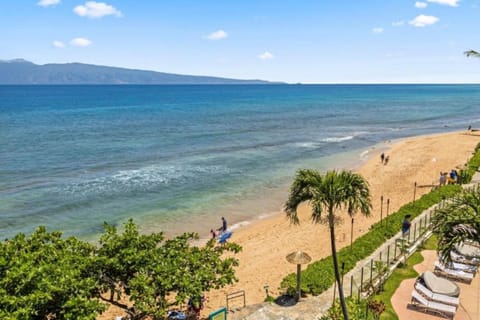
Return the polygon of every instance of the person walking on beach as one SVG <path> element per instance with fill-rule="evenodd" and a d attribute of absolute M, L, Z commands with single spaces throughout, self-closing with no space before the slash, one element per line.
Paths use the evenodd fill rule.
<path fill-rule="evenodd" d="M 387 156 L 389 155 L 385 156 L 384 163 L 384 165 L 388 165 L 387 164 L 389 160 L 389 156 Z"/>
<path fill-rule="evenodd" d="M 222 221 L 222 225 L 218 230 L 222 233 L 226 232 L 227 230 L 227 222 L 225 218 L 223 216 L 221 219 Z"/>
<path fill-rule="evenodd" d="M 384 163 L 385 158 L 385 154 L 382 152 L 380 156 L 382 164 Z"/>

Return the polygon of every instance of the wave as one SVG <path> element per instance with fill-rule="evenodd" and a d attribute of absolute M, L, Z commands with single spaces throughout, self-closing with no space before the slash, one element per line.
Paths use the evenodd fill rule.
<path fill-rule="evenodd" d="M 350 136 L 336 137 L 328 137 L 321 140 L 323 142 L 340 142 L 350 140 L 354 138 L 356 136 L 352 135 L 348 135 Z"/>
<path fill-rule="evenodd" d="M 362 158 L 364 158 L 369 154 L 369 150 L 366 150 L 362 152 L 361 151 L 360 158 L 364 159 Z"/>
<path fill-rule="evenodd" d="M 62 187 L 63 192 L 85 196 L 102 194 L 103 195 L 110 195 L 135 191 L 148 191 L 166 185 L 195 179 L 204 176 L 222 174 L 230 172 L 226 167 L 213 165 L 209 166 L 185 165 L 152 165 L 138 169 L 120 170 L 112 174 L 94 178 L 77 181 Z"/>
<path fill-rule="evenodd" d="M 299 143 L 296 143 L 295 145 L 301 148 L 316 148 L 320 146 L 321 145 L 317 142 L 303 142 Z"/>

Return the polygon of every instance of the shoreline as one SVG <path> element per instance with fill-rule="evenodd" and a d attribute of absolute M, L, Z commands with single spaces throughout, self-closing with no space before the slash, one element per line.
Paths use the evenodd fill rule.
<path fill-rule="evenodd" d="M 447 171 L 467 162 L 476 145 L 480 142 L 480 137 L 466 134 L 462 131 L 457 131 L 402 138 L 374 145 L 368 149 L 369 157 L 352 170 L 362 175 L 369 181 L 373 205 L 371 217 L 355 216 L 354 239 L 366 233 L 371 225 L 380 219 L 380 196 L 384 195 L 383 214 L 385 215 L 386 199 L 390 199 L 389 213 L 395 212 L 403 205 L 413 200 L 413 188 L 415 181 L 420 185 L 437 183 L 440 170 Z M 210 292 L 207 296 L 209 300 L 205 314 L 224 305 L 225 294 L 240 290 L 246 290 L 247 305 L 263 302 L 265 295 L 264 285 L 269 285 L 270 295 L 278 295 L 280 282 L 287 274 L 295 272 L 295 266 L 290 265 L 284 258 L 287 254 L 296 250 L 306 251 L 312 258 L 312 262 L 330 255 L 328 228 L 323 225 L 313 225 L 309 219 L 309 207 L 303 203 L 298 210 L 301 225 L 291 225 L 282 211 L 265 219 L 257 220 L 236 230 L 230 240 L 244 246 L 239 256 L 240 264 L 236 272 L 239 282 L 226 288 Z M 350 221 L 345 221 L 336 228 L 337 250 L 350 244 Z M 383 152 L 391 156 L 388 165 L 381 165 L 379 155 Z M 431 189 L 416 187 L 416 199 Z M 449 146 L 455 145 L 456 141 L 456 152 L 449 151 Z"/>
<path fill-rule="evenodd" d="M 371 225 L 380 220 L 380 196 L 384 196 L 383 213 L 386 217 L 386 199 L 390 200 L 389 213 L 395 212 L 403 205 L 412 201 L 415 181 L 419 185 L 438 184 L 439 171 L 446 171 L 466 163 L 480 140 L 479 136 L 466 134 L 462 131 L 454 131 L 389 140 L 370 146 L 364 160 L 360 159 L 354 168 L 346 168 L 361 174 L 369 182 L 372 200 L 372 213 L 370 217 L 355 216 L 354 231 L 354 239 L 366 233 Z M 265 298 L 265 285 L 269 285 L 269 293 L 274 296 L 282 294 L 279 288 L 281 280 L 290 273 L 295 272 L 295 266 L 286 261 L 285 256 L 294 251 L 301 250 L 307 252 L 312 258 L 312 262 L 331 255 L 328 228 L 324 225 L 315 225 L 310 222 L 310 213 L 308 205 L 303 204 L 297 209 L 301 225 L 291 225 L 282 211 L 262 217 L 258 216 L 246 222 L 240 222 L 230 241 L 240 244 L 244 249 L 237 255 L 239 265 L 236 270 L 237 283 L 218 290 L 212 290 L 207 295 L 207 302 L 202 315 L 206 315 L 224 306 L 226 294 L 241 290 L 246 291 L 246 304 L 250 305 L 263 302 Z M 350 244 L 350 218 L 336 227 L 336 243 L 338 249 Z M 118 314 L 112 308 L 98 319 L 109 319 Z M 383 152 L 391 158 L 387 165 L 381 164 L 379 156 Z M 415 191 L 417 199 L 431 189 L 418 187 Z"/>
<path fill-rule="evenodd" d="M 432 138 L 442 137 L 446 135 L 457 134 L 465 134 L 465 131 L 452 131 L 452 132 L 428 134 L 424 135 L 401 138 L 386 141 L 375 144 L 369 147 L 359 155 L 360 157 L 357 162 L 350 167 L 339 169 L 349 170 L 355 172 L 361 171 L 362 167 L 373 158 L 379 157 L 382 152 L 387 152 L 394 146 L 413 139 Z M 237 222 L 233 224 L 228 228 L 232 231 L 240 232 L 256 224 L 265 220 L 273 219 L 276 217 L 284 215 L 283 209 L 277 211 L 266 213 L 264 213 L 254 216 L 250 219 Z M 200 240 L 206 241 L 210 238 L 201 238 Z M 367 153 L 366 157 L 362 158 L 362 154 Z M 363 150 L 364 149 L 356 149 L 351 152 Z M 480 134 L 477 135 L 473 134 L 467 134 L 480 137 Z M 417 188 L 423 187 L 421 184 Z M 339 170 L 337 167 L 335 170 Z M 332 168 L 327 170 L 333 170 Z"/>

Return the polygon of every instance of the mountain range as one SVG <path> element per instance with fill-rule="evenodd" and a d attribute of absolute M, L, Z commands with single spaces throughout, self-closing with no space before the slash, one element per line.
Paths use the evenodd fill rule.
<path fill-rule="evenodd" d="M 0 60 L 0 85 L 53 85 L 110 84 L 114 84 L 118 85 L 125 84 L 173 84 L 271 84 L 272 82 L 260 80 L 244 80 L 206 76 L 200 76 L 176 74 L 151 71 L 87 64 L 80 63 L 50 64 L 39 65 L 23 59 L 16 59 L 12 60 Z"/>

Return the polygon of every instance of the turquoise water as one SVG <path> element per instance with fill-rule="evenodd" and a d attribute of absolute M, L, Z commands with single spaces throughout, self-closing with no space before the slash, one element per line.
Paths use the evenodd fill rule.
<path fill-rule="evenodd" d="M 220 217 L 224 216 L 233 224 L 280 210 L 295 170 L 306 167 L 321 169 L 349 167 L 358 162 L 361 154 L 371 146 L 386 140 L 416 135 L 464 129 L 469 125 L 480 128 L 480 85 L 270 85 L 230 86 L 0 86 L 0 235 L 10 237 L 19 232 L 30 233 L 39 224 L 67 233 L 88 238 L 100 232 L 104 221 L 119 225 L 131 216 L 146 230 L 163 230 L 170 234 L 192 229 L 206 235 L 209 229 L 220 225 Z"/>

